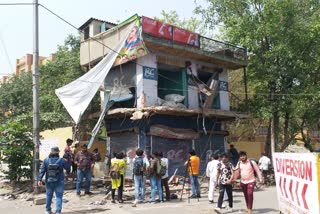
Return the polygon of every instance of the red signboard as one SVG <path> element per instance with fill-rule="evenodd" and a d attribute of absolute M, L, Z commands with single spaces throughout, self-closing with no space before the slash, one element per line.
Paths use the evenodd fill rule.
<path fill-rule="evenodd" d="M 195 47 L 199 48 L 200 46 L 199 38 L 199 34 L 190 31 L 177 27 L 175 27 L 169 24 L 162 22 L 143 16 L 142 15 L 142 20 L 143 32 L 162 38 L 189 45 Z"/>
<path fill-rule="evenodd" d="M 173 33 L 173 40 L 177 42 L 184 43 L 182 44 L 187 44 L 195 47 L 199 47 L 199 34 L 195 33 L 192 32 L 181 28 L 175 27 L 174 26 Z"/>
<path fill-rule="evenodd" d="M 158 35 L 159 37 L 171 40 L 173 39 L 173 26 L 163 22 L 159 22 L 158 20 Z"/>
<path fill-rule="evenodd" d="M 142 18 L 142 23 L 143 31 L 146 33 L 156 36 L 158 36 L 158 21 L 155 20 L 144 16 Z"/>

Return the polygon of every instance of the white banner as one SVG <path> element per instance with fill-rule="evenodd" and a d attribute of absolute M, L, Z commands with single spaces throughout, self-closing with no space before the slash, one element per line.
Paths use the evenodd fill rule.
<path fill-rule="evenodd" d="M 318 154 L 312 153 L 275 153 L 273 156 L 273 160 L 276 183 L 277 192 L 279 205 L 279 209 L 282 213 L 289 214 L 320 214 L 319 205 L 319 198 L 318 169 L 318 160 L 319 162 Z"/>
<path fill-rule="evenodd" d="M 132 29 L 135 24 L 136 23 L 132 22 L 126 26 L 126 33 L 120 41 L 115 50 L 111 51 L 93 68 L 88 72 L 79 78 L 68 84 L 60 88 L 55 90 L 56 94 L 65 107 L 68 112 L 76 124 L 80 123 L 80 119 L 83 114 L 94 96 L 98 90 L 101 85 L 102 85 L 118 54 L 124 45 L 128 36 Z"/>

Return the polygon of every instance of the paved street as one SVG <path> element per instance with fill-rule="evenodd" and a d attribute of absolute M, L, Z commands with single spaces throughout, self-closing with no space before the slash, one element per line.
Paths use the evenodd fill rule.
<path fill-rule="evenodd" d="M 132 207 L 132 202 L 126 202 L 122 205 L 116 204 L 111 204 L 109 199 L 105 205 L 93 205 L 89 203 L 103 199 L 104 195 L 96 192 L 95 196 L 76 198 L 73 191 L 67 191 L 64 198 L 69 201 L 63 204 L 63 214 L 90 213 L 102 213 L 133 214 L 146 214 L 152 212 L 152 214 L 165 214 L 176 213 L 205 214 L 214 213 L 213 209 L 215 205 L 209 204 L 207 198 L 203 196 L 198 203 L 197 199 L 192 199 L 189 204 L 186 198 L 182 201 L 174 200 L 168 203 L 148 204 L 138 204 L 137 208 Z M 279 213 L 277 210 L 278 206 L 275 187 L 271 187 L 260 191 L 255 192 L 254 209 L 254 213 L 270 214 Z M 13 214 L 33 214 L 44 213 L 45 207 L 44 205 L 34 205 L 30 202 L 24 200 L 18 199 L 10 201 L 1 199 L 0 202 L 0 213 Z M 234 213 L 245 213 L 244 210 L 245 206 L 243 197 L 241 192 L 234 192 Z M 225 209 L 222 213 L 226 213 Z"/>

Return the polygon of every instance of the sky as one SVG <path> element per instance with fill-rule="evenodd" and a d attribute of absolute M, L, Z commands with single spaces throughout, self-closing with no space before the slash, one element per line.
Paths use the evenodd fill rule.
<path fill-rule="evenodd" d="M 39 3 L 45 6 L 77 27 L 79 27 L 92 17 L 112 22 L 123 21 L 134 14 L 143 15 L 153 18 L 155 16 L 160 16 L 161 10 L 169 11 L 176 10 L 181 18 L 187 18 L 193 15 L 193 11 L 195 7 L 194 0 L 102 0 L 39 0 Z M 32 3 L 32 0 L 0 0 L 0 77 L 4 74 L 9 74 L 14 72 L 16 59 L 23 57 L 28 53 L 33 53 L 33 9 L 32 5 L 18 6 L 3 6 L 1 3 Z M 39 6 L 39 56 L 48 56 L 52 53 L 56 52 L 58 45 L 63 45 L 65 38 L 70 34 L 79 34 L 76 30 L 48 12 L 43 8 Z"/>

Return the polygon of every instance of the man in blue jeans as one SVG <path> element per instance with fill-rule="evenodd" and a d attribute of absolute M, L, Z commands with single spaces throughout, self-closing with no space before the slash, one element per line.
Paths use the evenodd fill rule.
<path fill-rule="evenodd" d="M 86 143 L 81 146 L 81 151 L 78 152 L 75 157 L 74 162 L 77 166 L 77 176 L 76 191 L 77 196 L 81 196 L 81 184 L 84 177 L 86 179 L 85 184 L 85 194 L 87 195 L 91 195 L 90 189 L 91 179 L 91 170 L 94 166 L 95 159 L 92 153 L 88 152 Z"/>
<path fill-rule="evenodd" d="M 62 201 L 64 190 L 64 174 L 63 169 L 65 169 L 67 173 L 70 173 L 70 164 L 68 160 L 59 157 L 59 152 L 60 152 L 58 147 L 53 147 L 50 152 L 49 157 L 44 160 L 39 172 L 38 181 L 38 186 L 43 186 L 42 179 L 45 174 L 46 202 L 46 214 L 52 214 L 51 210 L 51 206 L 53 194 L 54 192 L 56 196 L 56 214 L 60 214 L 62 209 Z"/>
<path fill-rule="evenodd" d="M 152 157 L 152 159 L 150 165 L 150 176 L 151 194 L 151 201 L 150 201 L 153 205 L 155 202 L 156 188 L 157 188 L 160 201 L 161 204 L 163 201 L 161 183 L 161 175 L 160 175 L 157 173 L 159 169 L 157 168 L 160 166 L 159 161 L 160 163 L 159 157 L 157 152 L 153 152 Z"/>
<path fill-rule="evenodd" d="M 136 152 L 136 156 L 133 162 L 133 174 L 135 190 L 135 201 L 133 205 L 135 207 L 138 202 L 142 202 L 143 203 L 145 199 L 145 191 L 146 175 L 147 177 L 146 171 L 149 167 L 149 162 L 146 157 L 145 159 L 143 156 L 144 151 L 140 149 L 137 149 Z M 140 190 L 141 188 L 141 197 L 139 197 Z"/>

